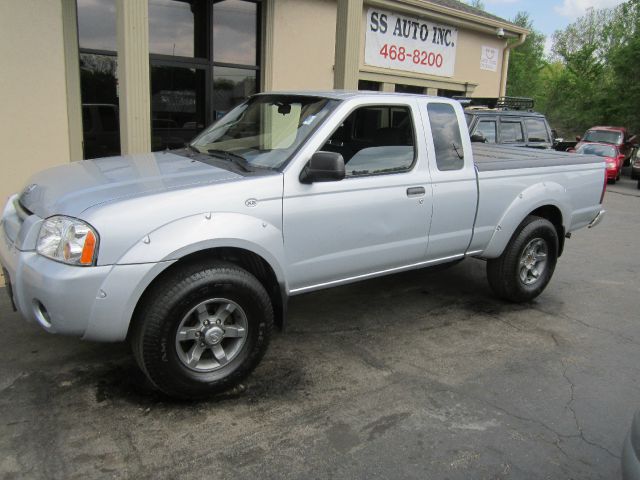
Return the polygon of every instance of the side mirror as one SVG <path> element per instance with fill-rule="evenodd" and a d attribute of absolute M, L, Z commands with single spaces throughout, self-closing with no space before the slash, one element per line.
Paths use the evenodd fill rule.
<path fill-rule="evenodd" d="M 345 163 L 341 154 L 336 152 L 318 151 L 311 158 L 300 174 L 300 179 L 301 183 L 310 183 L 319 182 L 338 181 L 345 178 Z"/>
<path fill-rule="evenodd" d="M 577 136 L 575 137 L 577 142 L 580 142 L 581 141 L 581 137 L 579 136 Z"/>
<path fill-rule="evenodd" d="M 483 134 L 479 133 L 474 133 L 470 138 L 471 142 L 486 143 L 487 141 L 486 137 Z"/>

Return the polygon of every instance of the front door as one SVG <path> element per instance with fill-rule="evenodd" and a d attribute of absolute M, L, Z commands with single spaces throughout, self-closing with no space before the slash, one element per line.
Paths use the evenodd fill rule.
<path fill-rule="evenodd" d="M 416 130 L 416 125 L 420 125 L 417 105 L 410 102 L 406 105 L 388 104 L 366 105 L 351 109 L 343 114 L 343 121 L 323 143 L 319 150 L 339 152 L 345 160 L 346 178 L 340 181 L 304 184 L 297 179 L 301 165 L 297 165 L 294 174 L 285 176 L 283 211 L 284 239 L 290 290 L 294 293 L 336 284 L 423 261 L 426 253 L 428 232 L 431 215 L 431 190 L 429 185 L 425 144 L 421 129 Z"/>

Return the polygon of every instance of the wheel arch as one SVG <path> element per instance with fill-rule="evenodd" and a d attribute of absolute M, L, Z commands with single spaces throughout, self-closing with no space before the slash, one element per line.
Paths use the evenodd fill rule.
<path fill-rule="evenodd" d="M 558 257 L 561 256 L 564 248 L 565 238 L 565 228 L 563 222 L 563 218 L 561 210 L 556 205 L 548 204 L 537 208 L 529 213 L 528 215 L 540 217 L 545 219 L 552 223 L 557 233 L 558 239 Z"/>
<path fill-rule="evenodd" d="M 533 185 L 519 194 L 507 208 L 498 222 L 494 232 L 486 248 L 480 256 L 484 258 L 495 258 L 501 255 L 517 228 L 527 216 L 534 215 L 548 220 L 554 225 L 558 238 L 558 257 L 562 253 L 567 229 L 567 223 L 571 218 L 570 214 L 571 210 L 570 203 L 566 189 L 561 185 L 554 182 L 545 182 Z"/>
<path fill-rule="evenodd" d="M 277 275 L 276 270 L 264 257 L 249 249 L 240 247 L 212 247 L 191 252 L 181 257 L 156 275 L 146 287 L 138 299 L 132 314 L 127 333 L 128 338 L 144 304 L 156 285 L 186 265 L 197 263 L 204 263 L 214 260 L 218 260 L 232 263 L 246 270 L 257 278 L 259 282 L 263 285 L 269 296 L 274 309 L 274 320 L 277 327 L 282 330 L 285 328 L 288 299 L 287 290 L 283 280 Z"/>

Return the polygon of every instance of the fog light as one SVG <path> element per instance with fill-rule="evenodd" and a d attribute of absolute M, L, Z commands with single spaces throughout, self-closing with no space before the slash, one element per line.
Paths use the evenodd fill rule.
<path fill-rule="evenodd" d="M 50 328 L 51 326 L 51 321 L 50 316 L 47 310 L 43 304 L 38 300 L 34 300 L 34 310 L 35 316 L 37 320 L 43 327 Z"/>

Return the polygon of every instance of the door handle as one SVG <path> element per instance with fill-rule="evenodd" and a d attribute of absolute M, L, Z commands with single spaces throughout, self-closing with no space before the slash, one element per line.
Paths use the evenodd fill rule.
<path fill-rule="evenodd" d="M 411 188 L 407 188 L 406 192 L 408 197 L 412 197 L 423 196 L 425 195 L 426 191 L 424 187 L 409 187 Z"/>

